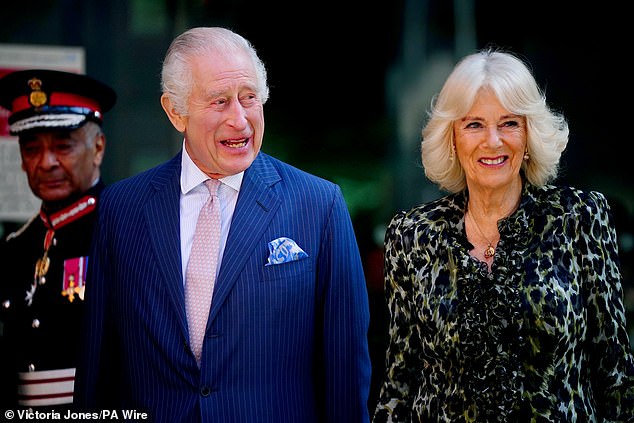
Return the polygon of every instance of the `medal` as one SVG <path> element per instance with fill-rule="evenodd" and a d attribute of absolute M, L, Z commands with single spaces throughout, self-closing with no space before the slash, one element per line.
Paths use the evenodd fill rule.
<path fill-rule="evenodd" d="M 67 296 L 68 300 L 72 303 L 73 302 L 75 298 L 75 294 L 80 294 L 80 288 L 76 286 L 73 280 L 72 276 L 71 275 L 71 279 L 68 283 L 68 285 L 62 292 L 62 296 Z M 83 292 L 81 296 L 83 300 Z"/>
<path fill-rule="evenodd" d="M 28 307 L 32 304 L 33 298 L 38 285 L 42 285 L 46 283 L 46 278 L 45 278 L 50 266 L 50 259 L 48 256 L 48 250 L 53 240 L 54 231 L 49 229 L 45 237 L 44 246 L 44 251 L 43 256 L 36 261 L 35 266 L 33 283 L 30 288 L 26 293 L 25 299 Z"/>
<path fill-rule="evenodd" d="M 64 263 L 64 271 L 62 291 L 62 295 L 66 297 L 72 303 L 74 300 L 76 294 L 83 302 L 85 287 L 85 277 L 87 269 L 88 257 L 78 257 L 65 260 Z"/>
<path fill-rule="evenodd" d="M 35 267 L 35 278 L 38 279 L 39 284 L 45 283 L 45 279 L 44 277 L 48 271 L 50 264 L 50 259 L 47 255 L 47 251 L 45 251 L 43 257 L 37 260 Z"/>
<path fill-rule="evenodd" d="M 46 275 L 49 269 L 50 265 L 50 259 L 48 256 L 48 252 L 50 247 L 54 242 L 54 229 L 49 229 L 46 234 L 44 240 L 44 251 L 43 256 L 36 261 L 34 275 L 34 285 L 43 285 L 46 281 L 45 275 Z"/>

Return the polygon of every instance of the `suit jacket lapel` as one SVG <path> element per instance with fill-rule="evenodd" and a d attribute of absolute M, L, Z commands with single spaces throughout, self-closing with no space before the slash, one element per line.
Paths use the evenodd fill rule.
<path fill-rule="evenodd" d="M 163 280 L 169 297 L 173 304 L 180 324 L 186 338 L 188 334 L 186 313 L 185 312 L 183 282 L 181 266 L 180 231 L 180 201 L 180 184 L 181 154 L 179 154 L 159 168 L 151 180 L 151 184 L 155 190 L 154 195 L 150 196 L 144 210 L 150 234 L 151 244 L 160 270 L 164 276 Z"/>
<path fill-rule="evenodd" d="M 234 284 L 260 238 L 262 233 L 268 226 L 277 209 L 281 205 L 281 200 L 271 187 L 282 179 L 265 154 L 261 153 L 245 172 L 232 221 L 219 273 L 214 290 L 210 316 L 208 320 L 208 324 L 214 319 Z"/>

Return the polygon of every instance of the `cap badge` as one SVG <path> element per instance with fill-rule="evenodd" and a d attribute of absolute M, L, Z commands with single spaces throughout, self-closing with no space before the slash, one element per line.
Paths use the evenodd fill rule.
<path fill-rule="evenodd" d="M 48 100 L 47 96 L 45 92 L 41 91 L 42 81 L 37 78 L 33 78 L 28 81 L 28 84 L 32 91 L 29 96 L 29 103 L 35 107 L 39 107 L 45 104 Z"/>

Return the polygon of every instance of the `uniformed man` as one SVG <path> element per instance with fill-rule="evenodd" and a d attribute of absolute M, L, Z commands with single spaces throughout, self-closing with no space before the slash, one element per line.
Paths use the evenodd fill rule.
<path fill-rule="evenodd" d="M 10 111 L 8 122 L 10 134 L 18 136 L 23 169 L 26 173 L 31 191 L 42 200 L 40 211 L 23 226 L 0 241 L 0 400 L 3 408 L 63 407 L 72 403 L 78 339 L 81 328 L 86 269 L 97 200 L 104 185 L 100 176 L 100 168 L 104 155 L 106 138 L 102 130 L 103 114 L 113 107 L 117 96 L 110 87 L 85 75 L 49 70 L 23 70 L 11 73 L 0 79 L 0 105 Z"/>

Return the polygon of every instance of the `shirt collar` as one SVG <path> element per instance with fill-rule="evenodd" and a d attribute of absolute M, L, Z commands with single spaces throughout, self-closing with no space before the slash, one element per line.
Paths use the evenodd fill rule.
<path fill-rule="evenodd" d="M 181 193 L 186 194 L 194 188 L 209 178 L 206 174 L 199 169 L 192 160 L 187 151 L 183 142 L 181 162 L 181 179 L 180 177 Z M 219 179 L 224 184 L 239 192 L 242 181 L 244 175 L 244 171 L 237 174 L 227 176 Z"/>

